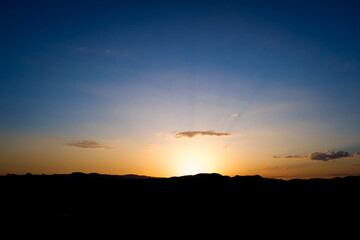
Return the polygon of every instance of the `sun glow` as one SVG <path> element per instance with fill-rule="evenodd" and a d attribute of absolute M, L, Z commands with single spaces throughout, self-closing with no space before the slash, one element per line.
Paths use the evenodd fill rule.
<path fill-rule="evenodd" d="M 176 170 L 175 168 L 176 175 L 192 175 L 200 173 L 206 173 L 213 172 L 214 170 L 214 163 L 213 159 L 210 154 L 202 151 L 191 150 L 180 153 L 176 162 Z"/>

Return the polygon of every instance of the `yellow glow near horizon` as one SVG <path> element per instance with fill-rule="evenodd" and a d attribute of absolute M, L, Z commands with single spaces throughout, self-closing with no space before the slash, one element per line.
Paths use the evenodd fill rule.
<path fill-rule="evenodd" d="M 201 150 L 189 149 L 187 150 L 179 153 L 177 157 L 176 163 L 174 171 L 177 175 L 194 175 L 200 173 L 204 173 L 213 172 L 215 167 L 214 164 L 214 160 L 210 153 L 204 150 L 203 151 Z"/>

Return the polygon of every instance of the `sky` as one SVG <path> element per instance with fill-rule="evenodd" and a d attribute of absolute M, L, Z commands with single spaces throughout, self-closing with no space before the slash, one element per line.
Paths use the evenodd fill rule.
<path fill-rule="evenodd" d="M 360 175 L 360 26 L 360 1 L 186 1 L 107 1 L 36 1 L 1 0 L 0 5 L 0 148 L 0 174 L 51 174 L 78 172 L 112 174 L 135 174 L 162 177 L 178 176 L 203 172 L 215 172 L 225 175 L 256 175 L 285 179 Z"/>

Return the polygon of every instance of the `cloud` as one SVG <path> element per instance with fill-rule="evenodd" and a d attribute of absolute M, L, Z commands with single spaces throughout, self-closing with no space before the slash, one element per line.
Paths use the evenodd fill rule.
<path fill-rule="evenodd" d="M 347 157 L 353 157 L 348 152 L 342 151 L 328 151 L 322 152 L 318 151 L 316 152 L 310 153 L 308 157 L 309 157 L 310 161 L 311 160 L 328 161 L 334 159 L 342 158 Z"/>
<path fill-rule="evenodd" d="M 150 150 L 155 150 L 160 148 L 162 146 L 158 144 L 148 143 L 145 145 L 145 149 Z"/>
<path fill-rule="evenodd" d="M 65 143 L 64 145 L 73 147 L 89 149 L 112 149 L 109 147 L 101 145 L 98 143 L 94 141 L 90 140 L 84 140 L 82 141 L 73 142 L 69 143 Z"/>
<path fill-rule="evenodd" d="M 83 46 L 74 47 L 70 46 L 67 48 L 72 50 L 79 51 L 88 51 L 88 48 Z"/>
<path fill-rule="evenodd" d="M 113 52 L 109 50 L 105 50 L 105 53 L 110 54 Z"/>
<path fill-rule="evenodd" d="M 292 155 L 282 156 L 284 157 L 274 155 L 273 158 L 306 158 L 304 156 L 296 155 Z"/>
<path fill-rule="evenodd" d="M 274 155 L 273 158 L 307 158 L 311 160 L 323 161 L 327 161 L 335 159 L 350 157 L 355 157 L 360 156 L 360 152 L 355 152 L 355 153 L 351 155 L 351 154 L 345 151 L 323 151 L 325 152 L 320 151 L 316 151 L 311 153 L 306 156 L 295 155 L 279 156 Z"/>
<path fill-rule="evenodd" d="M 235 113 L 237 114 L 232 114 L 232 117 L 236 117 L 234 118 L 239 117 L 242 115 L 239 113 Z"/>
<path fill-rule="evenodd" d="M 184 132 L 173 132 L 173 133 L 175 136 L 175 138 L 184 138 L 182 137 L 192 138 L 198 135 L 207 136 L 229 136 L 232 134 L 228 133 L 223 133 L 211 131 L 186 131 Z"/>

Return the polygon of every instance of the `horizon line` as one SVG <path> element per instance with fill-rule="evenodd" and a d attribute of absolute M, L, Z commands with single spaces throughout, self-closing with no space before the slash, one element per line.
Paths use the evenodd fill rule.
<path fill-rule="evenodd" d="M 77 174 L 88 175 L 95 175 L 106 176 L 121 177 L 132 176 L 142 178 L 165 179 L 175 178 L 188 177 L 192 177 L 200 175 L 219 175 L 223 177 L 227 177 L 231 178 L 238 177 L 259 177 L 263 179 L 269 179 L 289 181 L 290 180 L 301 180 L 322 179 L 334 179 L 339 178 L 356 177 L 360 177 L 360 174 L 356 175 L 344 175 L 340 174 L 338 176 L 318 177 L 296 177 L 292 178 L 288 177 L 264 177 L 258 174 L 241 175 L 235 174 L 237 175 L 224 175 L 219 173 L 213 172 L 201 172 L 194 174 L 180 175 L 176 175 L 168 177 L 163 177 L 165 176 L 158 177 L 140 174 L 131 174 L 133 173 L 125 174 L 111 174 L 91 172 L 82 172 L 76 171 L 69 173 L 59 173 L 47 174 L 43 173 L 39 174 L 34 174 L 29 172 L 24 174 L 8 173 L 0 175 L 0 177 L 13 176 L 45 176 L 68 175 L 73 175 Z"/>

